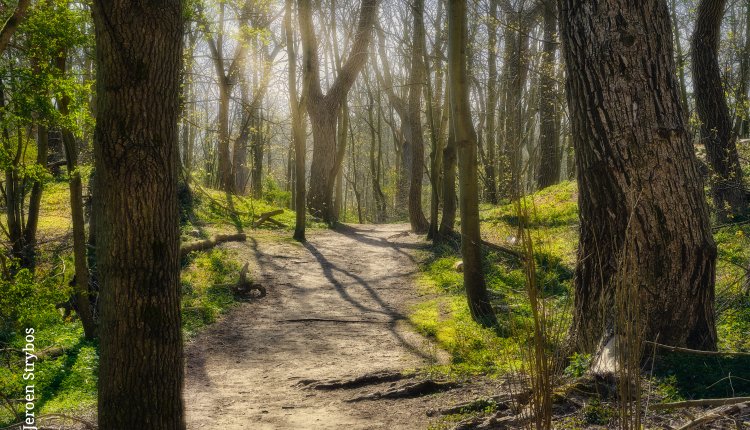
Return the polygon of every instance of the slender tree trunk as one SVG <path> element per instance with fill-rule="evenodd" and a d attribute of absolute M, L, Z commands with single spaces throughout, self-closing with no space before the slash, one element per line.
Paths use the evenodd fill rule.
<path fill-rule="evenodd" d="M 290 102 L 290 108 L 292 116 L 292 136 L 294 145 L 295 207 L 295 229 L 293 238 L 298 241 L 305 242 L 306 212 L 305 202 L 306 194 L 305 184 L 306 174 L 306 120 L 304 116 L 304 94 L 301 100 L 298 100 L 297 87 L 297 61 L 292 24 L 292 0 L 285 0 L 285 29 L 288 64 L 288 78 Z"/>
<path fill-rule="evenodd" d="M 450 109 L 447 113 L 449 124 L 448 140 L 443 153 L 443 180 L 442 184 L 443 202 L 443 207 L 439 230 L 439 239 L 448 238 L 453 236 L 457 209 L 456 176 L 456 167 L 457 161 L 455 132 L 453 122 L 453 114 Z"/>
<path fill-rule="evenodd" d="M 748 92 L 750 89 L 750 2 L 746 1 L 745 10 L 745 39 L 740 60 L 740 70 L 736 95 L 737 105 L 737 116 L 735 119 L 735 136 L 739 138 L 746 138 L 750 137 L 750 99 Z"/>
<path fill-rule="evenodd" d="M 410 170 L 411 175 L 409 187 L 409 218 L 412 230 L 416 233 L 421 234 L 427 232 L 429 225 L 422 209 L 422 194 L 424 170 L 424 141 L 421 114 L 421 105 L 425 76 L 424 56 L 425 50 L 424 5 L 424 0 L 414 0 L 412 4 L 414 23 L 414 35 L 412 47 L 410 83 L 408 102 L 408 116 L 410 136 L 409 140 L 412 150 L 412 156 Z"/>
<path fill-rule="evenodd" d="M 490 10 L 487 27 L 488 35 L 488 75 L 487 79 L 486 130 L 485 137 L 486 147 L 485 180 L 485 189 L 486 201 L 492 204 L 498 204 L 497 183 L 496 134 L 497 136 L 496 113 L 499 96 L 497 86 L 498 82 L 497 63 L 497 24 L 498 0 L 490 0 Z"/>
<path fill-rule="evenodd" d="M 676 0 L 670 0 L 671 6 L 673 37 L 673 41 L 675 48 L 676 64 L 680 86 L 680 96 L 684 111 L 687 118 L 690 118 L 690 109 L 687 97 L 687 93 L 685 71 L 686 65 L 685 56 L 683 52 L 682 45 L 680 38 L 680 33 L 677 19 Z"/>
<path fill-rule="evenodd" d="M 41 180 L 34 180 L 29 197 L 29 201 L 27 213 L 26 222 L 23 228 L 23 247 L 20 258 L 21 267 L 27 268 L 33 272 L 36 266 L 37 236 L 38 225 L 43 191 L 43 184 Z M 49 141 L 48 128 L 41 125 L 37 127 L 37 153 L 36 164 L 46 169 L 49 145 Z"/>
<path fill-rule="evenodd" d="M 468 45 L 466 0 L 449 1 L 449 40 L 448 47 L 451 108 L 455 142 L 458 149 L 461 226 L 461 248 L 463 260 L 464 287 L 466 292 L 469 308 L 473 318 L 478 323 L 487 327 L 497 327 L 497 321 L 488 297 L 482 265 L 480 230 L 479 226 L 477 148 L 476 135 L 472 123 L 469 100 L 469 86 L 467 70 L 467 51 Z"/>
<path fill-rule="evenodd" d="M 83 200 L 83 191 L 82 180 L 78 166 L 78 151 L 75 137 L 69 129 L 62 128 L 62 137 L 69 179 L 71 216 L 73 235 L 73 248 L 75 272 L 75 292 L 77 311 L 82 322 L 85 338 L 90 339 L 95 338 L 97 329 L 90 299 L 90 279 L 86 239 Z M 65 117 L 69 115 L 69 99 L 66 95 L 59 99 L 58 108 L 61 115 Z M 56 61 L 56 67 L 62 74 L 66 74 L 66 53 L 62 51 Z"/>
<path fill-rule="evenodd" d="M 718 52 L 721 33 L 720 29 L 726 0 L 702 0 L 698 7 L 695 29 L 692 39 L 692 59 L 694 86 L 697 113 L 701 121 L 701 138 L 706 150 L 706 157 L 711 169 L 710 175 L 711 193 L 716 214 L 719 222 L 727 222 L 738 217 L 743 217 L 747 211 L 747 200 L 743 184 L 743 177 L 736 146 L 736 142 L 732 127 L 732 121 L 724 93 L 718 59 Z"/>
<path fill-rule="evenodd" d="M 385 197 L 380 185 L 380 156 L 382 149 L 382 144 L 380 124 L 380 109 L 377 113 L 378 117 L 378 122 L 376 123 L 374 118 L 373 111 L 375 107 L 372 94 L 368 92 L 369 100 L 369 108 L 367 112 L 370 129 L 370 169 L 372 184 L 373 194 L 375 202 L 375 222 L 380 223 L 384 222 L 386 217 L 386 204 Z M 371 89 L 368 84 L 368 91 Z"/>
<path fill-rule="evenodd" d="M 219 85 L 219 100 L 218 123 L 218 162 L 217 171 L 219 188 L 225 191 L 234 193 L 236 191 L 234 187 L 235 183 L 234 176 L 232 170 L 232 161 L 230 157 L 229 119 L 230 101 L 230 96 L 232 89 L 229 79 L 221 75 Z"/>
<path fill-rule="evenodd" d="M 99 428 L 113 430 L 149 429 L 154 430 L 185 429 L 182 392 L 183 382 L 183 353 L 180 310 L 179 217 L 177 190 L 179 161 L 178 138 L 179 87 L 183 44 L 183 1 L 171 0 L 135 4 L 129 0 L 93 1 L 92 12 L 95 27 L 97 70 L 97 112 L 94 138 L 95 180 L 94 214 L 96 218 L 97 264 L 100 275 L 100 350 L 98 412 Z"/>
<path fill-rule="evenodd" d="M 558 123 L 558 112 L 557 107 L 558 103 L 555 78 L 556 34 L 557 17 L 555 0 L 545 0 L 543 16 L 544 20 L 543 47 L 540 69 L 540 94 L 539 98 L 540 128 L 539 144 L 540 148 L 540 162 L 537 178 L 537 187 L 541 189 L 558 183 L 560 179 L 561 160 Z"/>
<path fill-rule="evenodd" d="M 636 2 L 625 0 L 591 1 L 559 0 L 561 33 L 567 70 L 567 85 L 577 166 L 581 233 L 576 271 L 573 341 L 580 351 L 595 352 L 622 330 L 615 320 L 615 293 L 617 286 L 625 284 L 637 290 L 637 319 L 633 321 L 644 339 L 671 345 L 700 349 L 716 349 L 714 298 L 716 248 L 712 237 L 702 183 L 681 104 L 673 54 L 669 11 L 665 0 L 647 0 Z"/>

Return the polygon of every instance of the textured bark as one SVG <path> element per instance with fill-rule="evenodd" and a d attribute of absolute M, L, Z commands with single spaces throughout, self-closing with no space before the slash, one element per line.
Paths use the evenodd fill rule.
<path fill-rule="evenodd" d="M 639 2 L 623 0 L 590 1 L 560 0 L 558 4 L 567 76 L 568 97 L 576 155 L 581 231 L 576 274 L 573 340 L 579 350 L 594 353 L 601 341 L 618 334 L 614 309 L 615 287 L 624 283 L 637 288 L 638 326 L 645 340 L 698 349 L 716 348 L 714 297 L 716 248 L 712 238 L 702 184 L 681 105 L 673 55 L 669 12 L 665 0 L 646 0 Z"/>
<path fill-rule="evenodd" d="M 372 27 L 377 17 L 379 0 L 362 0 L 356 34 L 348 60 L 343 64 L 339 73 L 326 94 L 321 90 L 317 39 L 313 25 L 311 5 L 311 0 L 299 0 L 299 22 L 302 39 L 303 59 L 303 83 L 306 106 L 312 124 L 313 140 L 313 153 L 310 176 L 310 187 L 307 199 L 307 207 L 313 216 L 331 224 L 335 222 L 333 200 L 334 185 L 342 160 L 337 158 L 336 130 L 337 116 L 349 90 L 366 62 L 368 54 L 368 49 L 372 35 Z"/>
<path fill-rule="evenodd" d="M 692 61 L 696 109 L 701 122 L 701 138 L 706 150 L 706 157 L 711 169 L 710 174 L 711 193 L 717 217 L 720 222 L 726 222 L 738 217 L 744 216 L 747 210 L 747 201 L 742 180 L 742 172 L 737 151 L 735 138 L 732 128 L 732 121 L 724 93 L 718 59 L 718 53 L 720 38 L 720 28 L 726 0 L 702 0 L 698 6 L 696 23 L 691 45 L 692 51 Z"/>
<path fill-rule="evenodd" d="M 182 391 L 183 381 L 183 354 L 180 311 L 179 218 L 177 190 L 179 160 L 177 124 L 179 108 L 179 80 L 182 61 L 183 24 L 183 2 L 178 0 L 143 3 L 130 0 L 93 1 L 92 12 L 95 26 L 97 71 L 97 111 L 94 137 L 95 181 L 94 211 L 96 220 L 97 262 L 100 284 L 100 351 L 98 411 L 99 428 L 115 430 L 150 429 L 184 429 Z"/>
<path fill-rule="evenodd" d="M 557 17 L 555 0 L 545 0 L 543 15 L 544 22 L 543 47 L 540 69 L 540 95 L 539 99 L 540 131 L 539 141 L 540 149 L 540 163 L 537 176 L 537 187 L 541 189 L 555 184 L 560 181 L 561 157 L 558 123 L 558 104 L 555 77 L 556 31 Z"/>
<path fill-rule="evenodd" d="M 461 248 L 463 263 L 464 286 L 472 318 L 478 323 L 488 327 L 497 327 L 497 321 L 488 297 L 482 265 L 478 202 L 477 141 L 472 122 L 469 100 L 469 80 L 467 70 L 467 53 L 468 45 L 466 0 L 449 2 L 448 22 L 449 32 L 448 55 L 451 109 L 459 162 L 459 172 L 461 231 Z"/>

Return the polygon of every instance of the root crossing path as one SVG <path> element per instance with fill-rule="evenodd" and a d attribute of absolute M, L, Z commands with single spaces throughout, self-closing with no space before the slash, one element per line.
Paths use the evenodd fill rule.
<path fill-rule="evenodd" d="M 266 235 L 250 238 L 247 243 L 223 244 L 253 266 L 254 279 L 267 287 L 268 296 L 237 307 L 186 345 L 186 376 L 185 399 L 189 429 L 423 429 L 429 425 L 428 409 L 457 400 L 458 391 L 401 399 L 381 398 L 352 402 L 348 400 L 397 386 L 398 382 L 388 380 L 355 388 L 328 390 L 313 389 L 314 383 L 351 378 L 376 372 L 408 371 L 446 360 L 445 353 L 413 331 L 406 318 L 410 306 L 419 299 L 414 280 L 417 269 L 415 252 L 426 245 L 423 239 L 408 233 L 408 225 L 379 225 L 343 226 L 335 231 L 312 232 L 306 245 Z"/>

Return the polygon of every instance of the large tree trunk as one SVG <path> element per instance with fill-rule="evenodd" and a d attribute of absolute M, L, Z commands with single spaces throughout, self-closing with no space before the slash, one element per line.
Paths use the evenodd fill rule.
<path fill-rule="evenodd" d="M 555 77 L 556 31 L 557 18 L 555 0 L 545 0 L 543 16 L 544 20 L 544 37 L 540 76 L 540 95 L 539 99 L 540 127 L 540 135 L 539 140 L 541 161 L 537 177 L 537 187 L 541 189 L 558 183 L 560 179 L 561 159 L 559 139 L 557 98 Z"/>
<path fill-rule="evenodd" d="M 299 0 L 299 21 L 303 48 L 304 96 L 313 131 L 313 155 L 311 165 L 310 189 L 307 198 L 307 206 L 312 215 L 331 225 L 335 223 L 335 213 L 333 205 L 333 197 L 334 185 L 342 160 L 337 158 L 336 129 L 337 117 L 348 92 L 366 62 L 368 55 L 368 49 L 372 35 L 372 27 L 377 17 L 378 0 L 362 0 L 356 34 L 348 60 L 343 64 L 339 73 L 329 89 L 327 94 L 323 94 L 320 83 L 318 43 L 313 26 L 311 4 L 311 0 Z"/>
<path fill-rule="evenodd" d="M 576 273 L 573 341 L 579 350 L 594 353 L 603 341 L 621 334 L 615 316 L 615 293 L 619 284 L 636 289 L 637 331 L 647 340 L 678 346 L 702 349 L 715 349 L 714 287 L 716 250 L 710 230 L 708 210 L 703 195 L 703 186 L 681 105 L 673 55 L 669 13 L 665 0 L 647 0 L 636 2 L 625 0 L 588 1 L 560 0 L 558 4 L 567 75 L 568 98 L 576 154 L 581 232 Z"/>
<path fill-rule="evenodd" d="M 467 70 L 467 53 L 468 45 L 466 0 L 449 2 L 448 24 L 449 30 L 448 56 L 451 105 L 451 120 L 454 124 L 455 140 L 458 149 L 461 229 L 461 249 L 463 262 L 464 285 L 471 314 L 475 322 L 488 327 L 497 327 L 497 321 L 488 297 L 482 265 L 478 202 L 477 141 L 471 118 L 469 99 L 469 82 Z"/>
<path fill-rule="evenodd" d="M 99 428 L 115 430 L 150 429 L 185 429 L 181 391 L 183 386 L 183 352 L 180 315 L 179 214 L 177 202 L 179 82 L 182 59 L 183 24 L 183 1 L 177 0 L 144 3 L 127 0 L 93 1 L 92 8 L 95 27 L 97 68 L 97 107 L 94 153 L 96 171 L 94 209 L 96 219 L 97 259 L 101 292 L 100 351 L 98 410 Z"/>
<path fill-rule="evenodd" d="M 711 169 L 710 175 L 711 193 L 717 217 L 720 222 L 727 222 L 734 218 L 743 216 L 747 210 L 747 201 L 742 179 L 742 173 L 732 128 L 732 121 L 724 93 L 718 59 L 718 53 L 720 38 L 720 28 L 726 0 L 702 0 L 698 7 L 695 29 L 692 39 L 692 60 L 696 109 L 701 122 L 701 138 L 706 150 L 706 157 Z"/>

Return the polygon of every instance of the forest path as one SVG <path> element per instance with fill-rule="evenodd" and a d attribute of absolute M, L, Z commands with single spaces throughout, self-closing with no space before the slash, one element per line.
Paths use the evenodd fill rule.
<path fill-rule="evenodd" d="M 299 382 L 305 380 L 325 380 L 356 376 L 381 370 L 394 371 L 416 369 L 435 362 L 445 362 L 447 354 L 411 329 L 406 317 L 410 305 L 419 299 L 414 279 L 418 269 L 415 251 L 427 246 L 423 238 L 409 233 L 409 226 L 402 224 L 343 226 L 336 230 L 311 232 L 308 243 L 302 245 L 278 238 L 250 237 L 247 243 L 224 244 L 254 266 L 253 277 L 268 289 L 268 296 L 239 306 L 190 342 L 186 348 L 186 382 L 185 397 L 189 429 L 215 428 L 228 429 L 422 429 L 428 426 L 427 410 L 436 407 L 436 398 L 450 405 L 463 397 L 484 394 L 484 389 L 459 390 L 443 394 L 410 399 L 366 401 L 351 403 L 345 401 L 375 389 L 383 389 L 387 384 L 348 390 L 321 391 L 303 387 Z"/>

